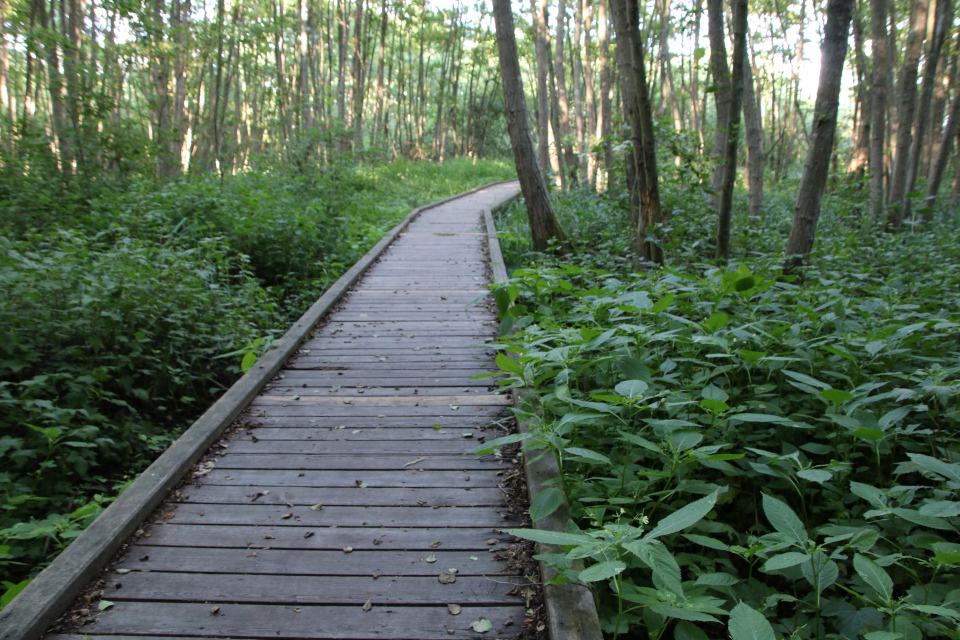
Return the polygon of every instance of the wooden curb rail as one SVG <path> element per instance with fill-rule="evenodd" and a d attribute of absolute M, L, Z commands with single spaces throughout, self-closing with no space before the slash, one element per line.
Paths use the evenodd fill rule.
<path fill-rule="evenodd" d="M 603 640 L 596 603 L 591 589 L 584 582 L 571 582 L 559 585 L 546 584 L 556 574 L 556 570 L 541 562 L 540 566 L 547 617 L 549 636 L 551 640 Z M 555 455 L 549 454 L 534 457 L 524 454 L 524 468 L 531 505 L 536 496 L 561 475 Z M 505 282 L 508 278 L 491 211 L 485 208 L 483 212 L 488 236 L 488 243 L 493 281 L 499 283 Z M 565 498 L 552 514 L 534 522 L 534 526 L 539 529 L 566 533 L 569 517 L 569 506 Z M 549 554 L 562 552 L 556 545 L 538 544 L 540 553 Z M 527 394 L 514 391 L 514 406 L 520 409 Z M 526 421 L 519 425 L 521 431 L 528 432 L 530 428 Z"/>
<path fill-rule="evenodd" d="M 319 321 L 381 255 L 419 213 L 496 185 L 515 181 L 509 180 L 484 185 L 413 210 L 328 289 L 254 365 L 169 447 L 76 539 L 14 599 L 0 613 L 0 640 L 34 640 L 40 638 L 58 617 L 62 615 L 170 491 L 281 368 Z"/>

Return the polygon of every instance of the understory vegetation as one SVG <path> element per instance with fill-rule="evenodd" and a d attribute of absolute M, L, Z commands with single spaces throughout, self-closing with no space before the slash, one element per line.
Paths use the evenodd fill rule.
<path fill-rule="evenodd" d="M 960 438 L 960 266 L 957 221 L 945 217 L 925 226 L 890 234 L 861 207 L 860 184 L 835 185 L 825 203 L 815 251 L 800 274 L 783 275 L 783 245 L 790 227 L 789 184 L 769 194 L 764 219 L 738 219 L 730 263 L 715 263 L 709 238 L 716 216 L 700 194 L 675 184 L 664 199 L 671 209 L 667 267 L 639 271 L 625 234 L 627 205 L 615 195 L 574 191 L 555 196 L 558 218 L 578 244 L 578 254 L 559 257 L 530 253 L 521 204 L 501 213 L 498 228 L 512 278 L 495 289 L 506 349 L 518 358 L 497 357 L 511 384 L 529 391 L 528 406 L 518 416 L 531 424 L 531 434 L 505 437 L 487 448 L 522 439 L 529 456 L 552 451 L 562 467 L 562 482 L 540 493 L 530 509 L 534 521 L 552 513 L 566 496 L 573 517 L 567 532 L 512 530 L 517 535 L 560 547 L 541 559 L 560 569 L 560 580 L 584 580 L 597 590 L 603 629 L 611 637 L 692 640 L 711 638 L 840 638 L 878 640 L 960 637 Z"/>
<path fill-rule="evenodd" d="M 0 164 L 0 340 L 0 453 L 5 463 L 0 473 L 0 572 L 6 604 L 29 578 L 82 530 L 136 473 L 142 470 L 241 374 L 314 300 L 413 207 L 490 182 L 512 177 L 508 164 L 464 158 L 437 164 L 400 163 L 360 166 L 345 164 L 307 170 L 277 167 L 225 177 L 197 176 L 159 185 L 150 179 L 67 187 L 52 174 L 43 179 L 8 160 Z"/>

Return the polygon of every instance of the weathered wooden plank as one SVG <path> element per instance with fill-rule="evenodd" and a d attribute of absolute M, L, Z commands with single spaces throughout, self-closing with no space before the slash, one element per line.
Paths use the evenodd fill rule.
<path fill-rule="evenodd" d="M 494 437 L 502 435 L 493 431 L 488 434 L 479 428 L 487 426 L 485 422 L 469 427 L 446 427 L 439 423 L 419 427 L 415 428 L 379 427 L 347 429 L 345 424 L 343 429 L 339 429 L 340 424 L 333 427 L 308 429 L 303 427 L 289 427 L 285 428 L 265 427 L 258 428 L 255 434 L 238 436 L 231 441 L 252 441 L 254 437 L 259 441 L 410 441 L 461 440 L 466 437 Z"/>
<path fill-rule="evenodd" d="M 258 639 L 275 637 L 278 624 L 283 624 L 283 638 L 307 638 L 327 640 L 372 640 L 393 639 L 442 640 L 479 637 L 470 627 L 470 623 L 482 617 L 490 619 L 498 636 L 505 630 L 513 630 L 504 623 L 511 619 L 518 625 L 523 619 L 524 607 L 464 607 L 460 616 L 451 616 L 445 606 L 423 607 L 375 606 L 368 613 L 355 606 L 348 607 L 233 604 L 221 605 L 217 614 L 212 616 L 209 604 L 177 603 L 137 603 L 119 602 L 101 617 L 95 631 L 102 636 L 90 636 L 90 640 L 106 640 L 102 635 L 137 628 L 141 634 L 164 637 L 183 636 Z M 453 634 L 448 634 L 447 629 L 455 629 Z"/>
<path fill-rule="evenodd" d="M 254 408 L 253 416 L 261 415 L 265 417 L 320 416 L 425 416 L 429 415 L 440 416 L 475 415 L 496 416 L 502 414 L 502 407 L 494 406 L 462 406 L 455 409 L 449 406 L 373 407 L 356 407 L 345 404 L 341 406 L 324 406 L 320 407 L 302 406 L 268 406 L 260 405 Z"/>
<path fill-rule="evenodd" d="M 403 440 L 343 441 L 288 440 L 262 440 L 255 442 L 248 440 L 236 440 L 230 443 L 230 452 L 236 454 L 284 455 L 294 454 L 311 455 L 377 455 L 382 454 L 414 456 L 463 454 L 477 446 L 474 437 L 444 440 L 407 441 Z M 473 436 L 480 435 L 476 430 L 463 431 Z"/>
<path fill-rule="evenodd" d="M 124 576 L 108 579 L 105 587 L 112 601 L 145 601 L 317 605 L 350 605 L 360 608 L 368 599 L 380 605 L 435 605 L 446 600 L 463 606 L 522 605 L 524 601 L 520 595 L 506 595 L 515 585 L 524 583 L 524 579 L 497 576 L 495 580 L 479 577 L 464 577 L 452 585 L 443 585 L 434 577 L 382 577 L 375 580 L 370 576 L 253 576 L 229 574 L 195 574 L 161 573 L 155 575 L 131 573 Z"/>
<path fill-rule="evenodd" d="M 204 505 L 182 504 L 175 509 L 174 519 L 181 524 L 262 525 L 305 527 L 333 526 L 418 527 L 501 527 L 513 526 L 519 523 L 504 518 L 491 507 L 371 507 L 337 506 L 325 507 L 320 511 L 314 511 L 305 506 L 241 505 L 221 505 L 214 509 Z M 282 518 L 287 513 L 294 514 L 288 518 Z"/>
<path fill-rule="evenodd" d="M 478 416 L 446 416 L 442 418 L 434 416 L 369 417 L 348 416 L 306 417 L 264 417 L 244 416 L 243 421 L 244 426 L 249 429 L 261 427 L 294 428 L 326 428 L 330 429 L 342 427 L 351 431 L 358 429 L 430 428 L 439 423 L 443 429 L 477 429 L 493 423 L 491 417 L 486 415 Z"/>
<path fill-rule="evenodd" d="M 398 387 L 362 387 L 318 388 L 306 388 L 299 386 L 286 385 L 284 386 L 277 385 L 265 389 L 262 395 L 271 396 L 280 396 L 298 394 L 302 397 L 309 395 L 329 398 L 344 397 L 348 399 L 358 397 L 393 397 L 416 396 L 441 396 L 455 392 L 485 396 L 492 394 L 494 389 L 487 387 L 428 387 L 416 387 L 412 386 Z"/>
<path fill-rule="evenodd" d="M 272 469 L 276 470 L 295 469 L 302 471 L 317 470 L 340 470 L 345 471 L 368 470 L 388 470 L 423 469 L 427 472 L 434 470 L 462 470 L 466 473 L 475 469 L 490 469 L 497 470 L 503 467 L 500 460 L 470 456 L 442 455 L 418 456 L 404 455 L 305 455 L 290 454 L 282 456 L 233 453 L 216 461 L 216 467 L 222 469 Z"/>
<path fill-rule="evenodd" d="M 162 546 L 179 547 L 247 548 L 269 546 L 273 549 L 325 549 L 339 551 L 348 546 L 357 551 L 395 550 L 414 551 L 429 554 L 437 550 L 465 550 L 478 557 L 480 553 L 492 553 L 491 549 L 501 551 L 510 544 L 510 536 L 496 532 L 490 528 L 421 528 L 319 527 L 311 530 L 314 534 L 305 538 L 305 531 L 296 527 L 199 525 L 180 525 L 169 521 L 166 525 L 150 527 L 150 537 L 143 537 L 137 542 L 140 547 Z"/>
<path fill-rule="evenodd" d="M 282 485 L 288 487 L 356 487 L 355 479 L 341 471 L 307 470 L 309 471 L 260 469 L 254 470 L 216 468 L 203 478 L 204 485 L 225 485 L 254 486 L 258 483 Z M 420 471 L 412 466 L 401 470 L 383 471 L 366 469 L 363 473 L 363 481 L 371 487 L 448 487 L 456 485 L 478 487 L 496 487 L 503 477 L 494 470 L 484 470 L 472 469 L 468 471 L 460 469 L 452 471 L 438 470 Z"/>
<path fill-rule="evenodd" d="M 154 572 L 277 575 L 371 576 L 374 572 L 381 575 L 434 576 L 456 568 L 458 576 L 475 576 L 501 573 L 516 574 L 506 570 L 506 562 L 496 559 L 497 554 L 467 550 L 447 551 L 400 551 L 384 550 L 345 552 L 341 550 L 286 550 L 267 548 L 267 544 L 242 549 L 142 546 L 138 544 L 130 547 L 128 558 L 117 564 L 113 569 Z M 434 563 L 425 561 L 432 555 L 437 559 Z M 301 535 L 309 529 L 300 529 Z M 269 539 L 257 543 L 269 543 Z"/>
<path fill-rule="evenodd" d="M 459 395 L 439 395 L 409 396 L 365 395 L 348 398 L 323 396 L 307 394 L 301 395 L 276 395 L 268 394 L 258 396 L 250 406 L 284 406 L 295 402 L 301 405 L 326 406 L 337 406 L 348 404 L 358 407 L 445 406 L 453 405 L 466 406 L 506 406 L 512 404 L 508 396 L 487 394 Z"/>
<path fill-rule="evenodd" d="M 327 506 L 471 506 L 498 505 L 503 502 L 504 495 L 498 488 L 410 488 L 359 487 L 356 483 L 367 484 L 364 479 L 356 479 L 353 488 L 319 488 L 287 487 L 270 484 L 258 484 L 252 487 L 204 485 L 183 490 L 183 504 L 241 504 L 310 506 L 320 504 Z"/>
<path fill-rule="evenodd" d="M 451 388 L 488 387 L 498 378 L 494 377 L 475 378 L 474 376 L 493 372 L 487 371 L 470 371 L 463 375 L 445 375 L 445 370 L 436 370 L 427 375 L 420 377 L 415 376 L 416 370 L 409 372 L 400 371 L 384 372 L 375 371 L 353 372 L 331 372 L 327 370 L 305 369 L 287 369 L 283 378 L 273 382 L 272 387 L 293 385 L 301 389 L 315 387 L 331 388 L 336 385 L 342 387 L 383 387 L 387 388 L 408 386 L 421 387 L 446 387 Z M 393 376 L 388 373 L 410 373 L 410 376 Z"/>

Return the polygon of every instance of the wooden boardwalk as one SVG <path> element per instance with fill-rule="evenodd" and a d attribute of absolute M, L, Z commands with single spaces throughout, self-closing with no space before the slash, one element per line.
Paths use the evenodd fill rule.
<path fill-rule="evenodd" d="M 516 184 L 497 185 L 421 213 L 356 286 L 299 353 L 252 403 L 238 432 L 212 449 L 199 477 L 180 488 L 180 502 L 143 526 L 146 532 L 108 572 L 103 599 L 114 603 L 76 633 L 47 636 L 62 640 L 122 638 L 306 638 L 435 640 L 466 637 L 503 638 L 519 634 L 524 616 L 523 579 L 503 561 L 510 537 L 495 532 L 497 528 L 517 525 L 504 507 L 500 479 L 517 468 L 510 461 L 461 455 L 486 434 L 479 429 L 506 415 L 509 396 L 492 394 L 489 379 L 472 380 L 470 376 L 495 370 L 490 343 L 497 333 L 496 317 L 484 305 L 465 306 L 486 291 L 487 276 L 482 210 L 517 190 Z M 480 634 L 470 627 L 483 617 L 492 622 L 492 631 Z"/>

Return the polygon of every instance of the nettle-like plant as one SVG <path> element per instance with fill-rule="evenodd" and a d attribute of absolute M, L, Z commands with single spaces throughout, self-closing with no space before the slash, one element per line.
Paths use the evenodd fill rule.
<path fill-rule="evenodd" d="M 543 545 L 541 559 L 557 569 L 554 581 L 581 580 L 597 587 L 604 630 L 614 636 L 673 638 L 865 638 L 869 640 L 915 640 L 926 637 L 960 638 L 960 495 L 960 447 L 956 432 L 958 412 L 958 312 L 955 305 L 915 304 L 886 282 L 851 275 L 850 282 L 790 283 L 774 266 L 738 264 L 724 269 L 706 265 L 622 277 L 569 265 L 519 270 L 495 289 L 506 349 L 518 357 L 497 356 L 507 386 L 525 388 L 526 406 L 518 414 L 531 430 L 485 444 L 483 450 L 522 440 L 526 455 L 555 454 L 563 471 L 559 483 L 539 493 L 530 508 L 535 521 L 553 512 L 565 496 L 572 507 L 569 531 L 510 530 Z"/>

